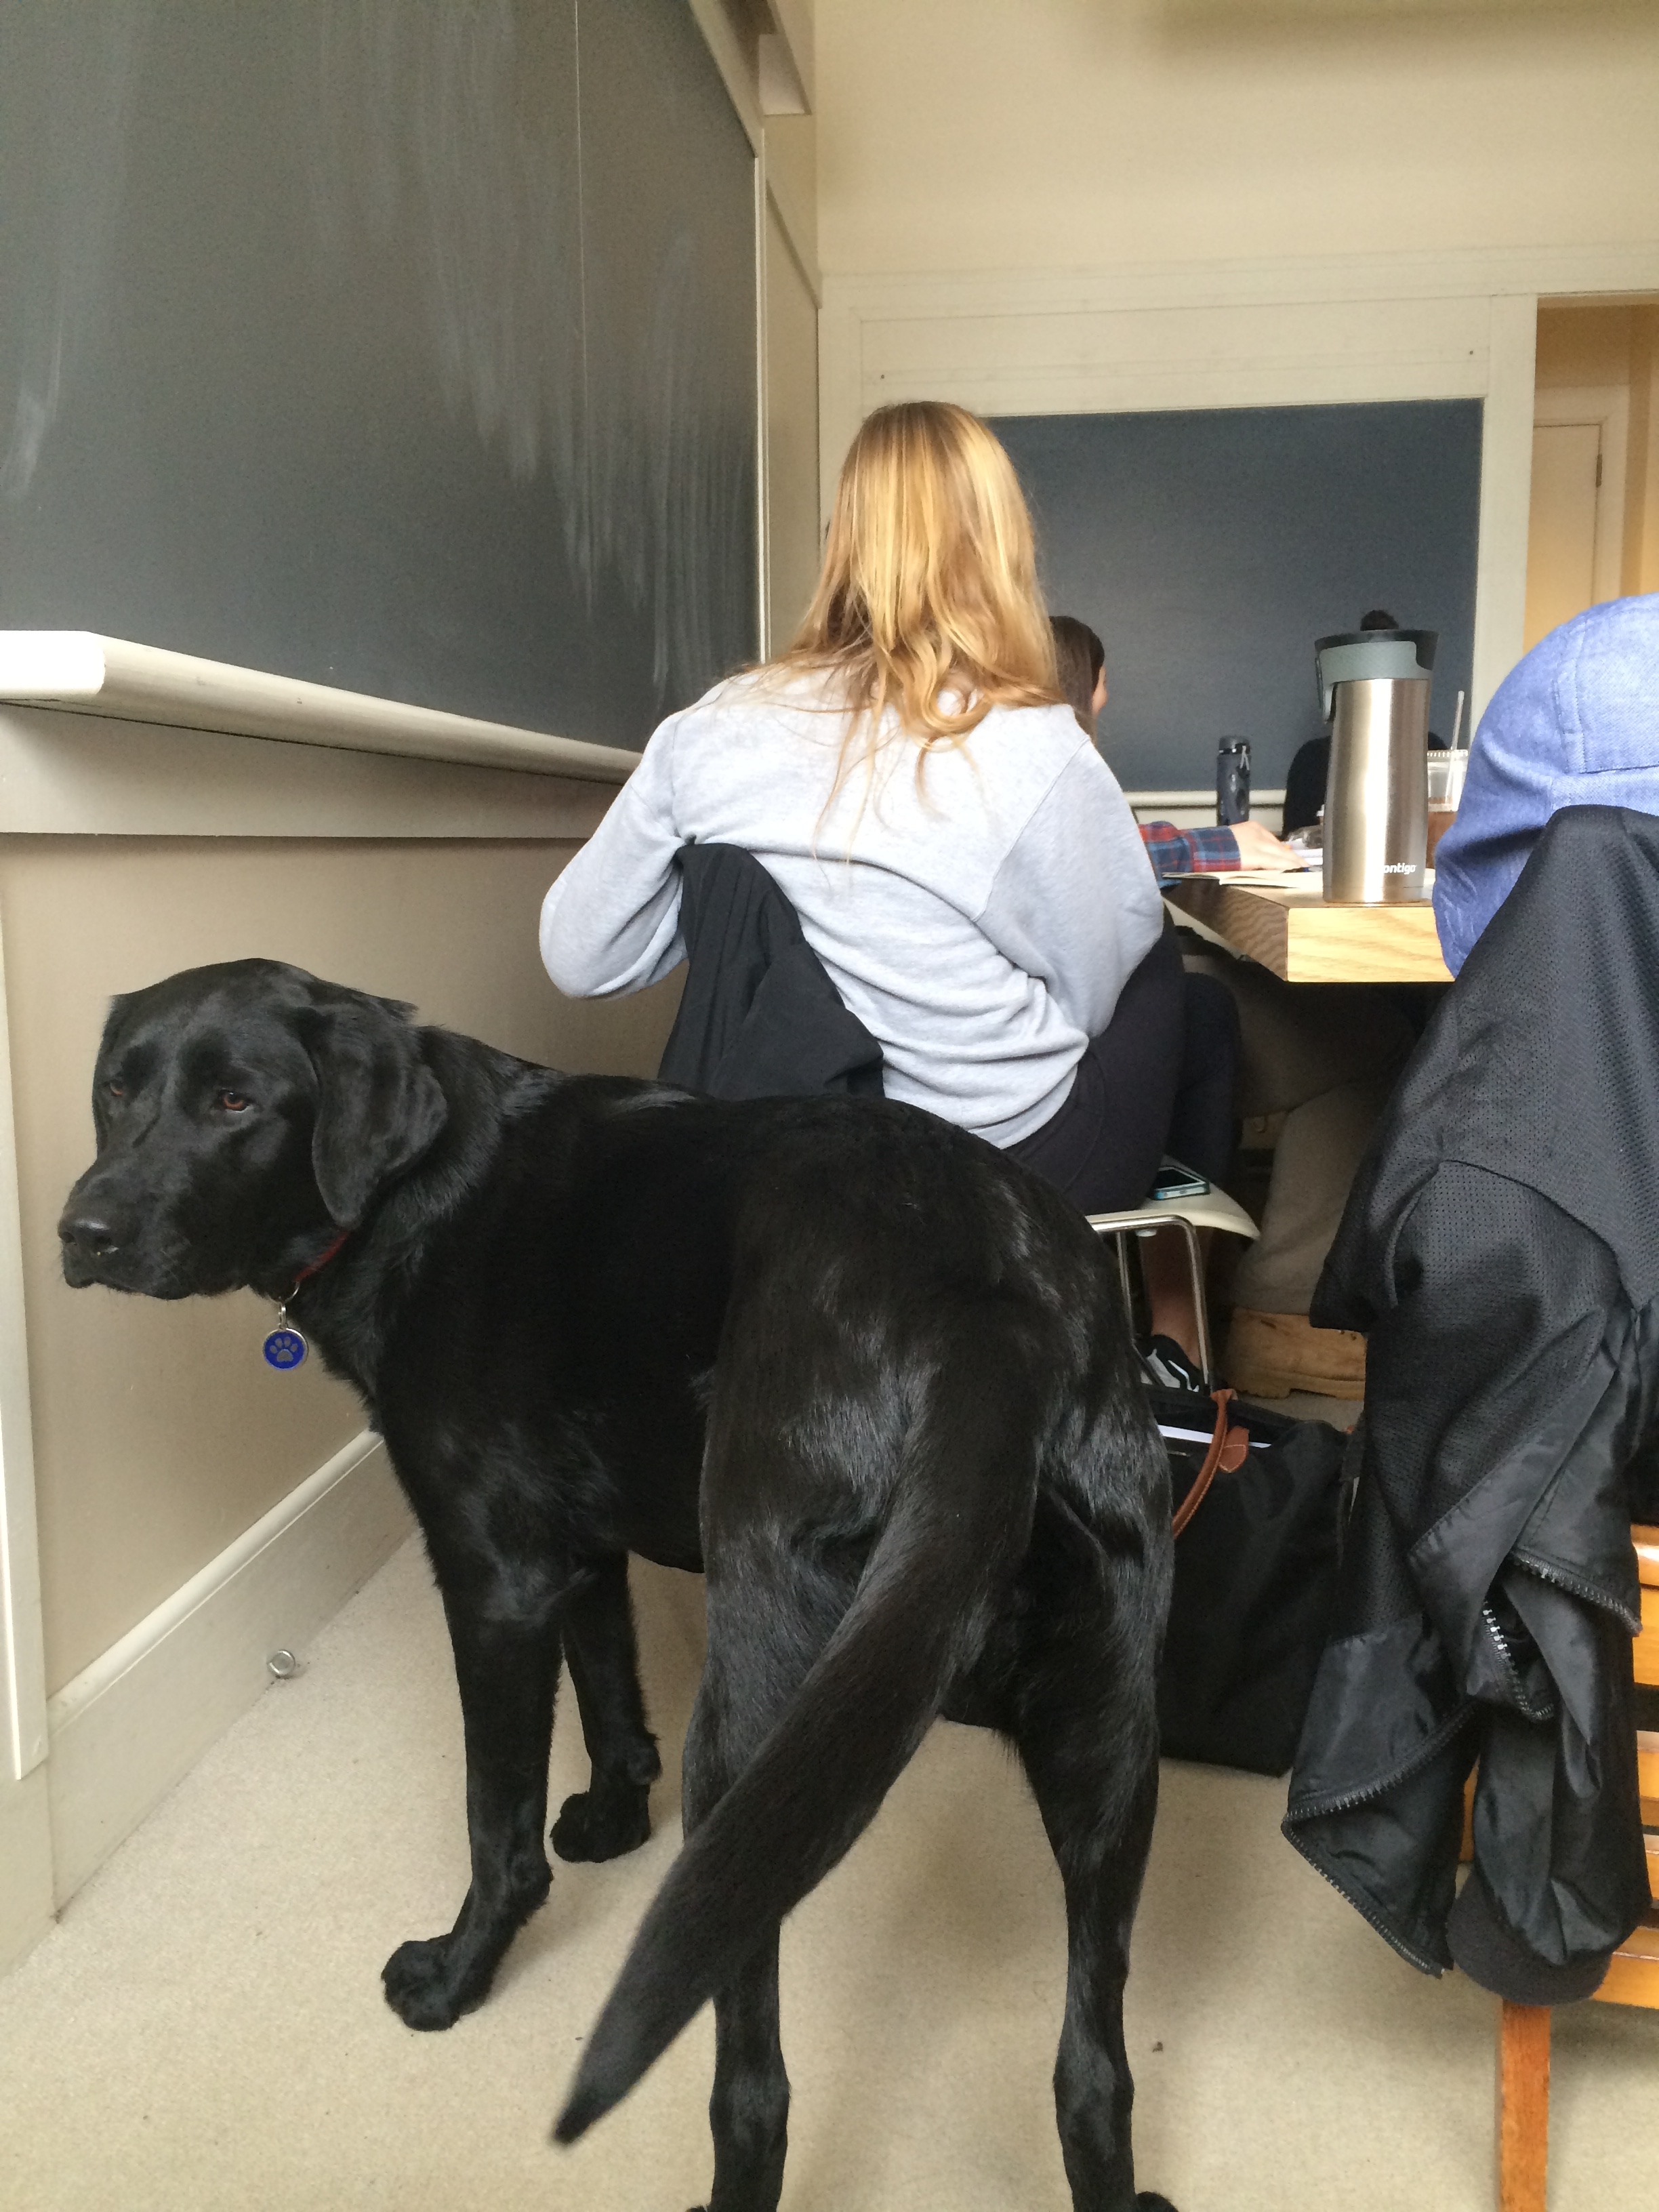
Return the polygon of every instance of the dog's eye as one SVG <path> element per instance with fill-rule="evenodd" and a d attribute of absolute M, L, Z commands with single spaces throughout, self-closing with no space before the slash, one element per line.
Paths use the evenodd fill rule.
<path fill-rule="evenodd" d="M 105 1087 L 108 1096 L 115 1099 L 123 1099 L 126 1095 L 126 1085 L 119 1079 L 112 1079 L 107 1081 Z"/>
<path fill-rule="evenodd" d="M 246 1109 L 253 1102 L 248 1096 L 232 1090 L 222 1089 L 216 1095 L 216 1103 L 222 1110 L 238 1115 Z"/>

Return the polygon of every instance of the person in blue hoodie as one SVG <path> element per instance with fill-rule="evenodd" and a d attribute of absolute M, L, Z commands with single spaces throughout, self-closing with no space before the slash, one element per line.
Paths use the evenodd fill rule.
<path fill-rule="evenodd" d="M 1577 805 L 1614 805 L 1659 816 L 1659 593 L 1598 604 L 1552 632 L 1516 665 L 1494 695 L 1476 732 L 1460 808 L 1437 848 L 1433 906 L 1443 955 L 1455 976 L 1516 882 L 1546 823 L 1557 811 Z"/>

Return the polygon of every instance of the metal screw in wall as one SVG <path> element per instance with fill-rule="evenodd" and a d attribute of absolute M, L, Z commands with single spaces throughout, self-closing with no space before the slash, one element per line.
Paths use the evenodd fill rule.
<path fill-rule="evenodd" d="M 277 1680 L 285 1680 L 295 1675 L 299 1670 L 299 1662 L 295 1654 L 286 1648 L 278 1648 L 270 1654 L 267 1662 L 269 1672 Z"/>

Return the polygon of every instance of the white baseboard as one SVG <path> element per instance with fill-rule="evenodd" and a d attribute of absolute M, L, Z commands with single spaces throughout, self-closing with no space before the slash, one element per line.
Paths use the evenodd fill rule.
<path fill-rule="evenodd" d="M 268 1656 L 283 1646 L 298 1652 L 410 1533 L 414 1525 L 378 1437 L 365 1431 L 49 1701 L 49 1780 L 56 1899 L 60 1907 L 270 1682 Z"/>

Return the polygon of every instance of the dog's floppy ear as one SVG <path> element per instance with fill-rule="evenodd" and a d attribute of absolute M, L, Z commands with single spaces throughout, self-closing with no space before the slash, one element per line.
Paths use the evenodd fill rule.
<path fill-rule="evenodd" d="M 300 1009 L 295 1018 L 299 1035 L 316 1072 L 319 1097 L 313 1140 L 313 1164 L 318 1188 L 331 1217 L 344 1228 L 360 1223 L 375 1191 L 421 1158 L 437 1137 L 447 1116 L 447 1103 L 439 1082 L 422 1058 L 404 1007 L 363 994 Z"/>

